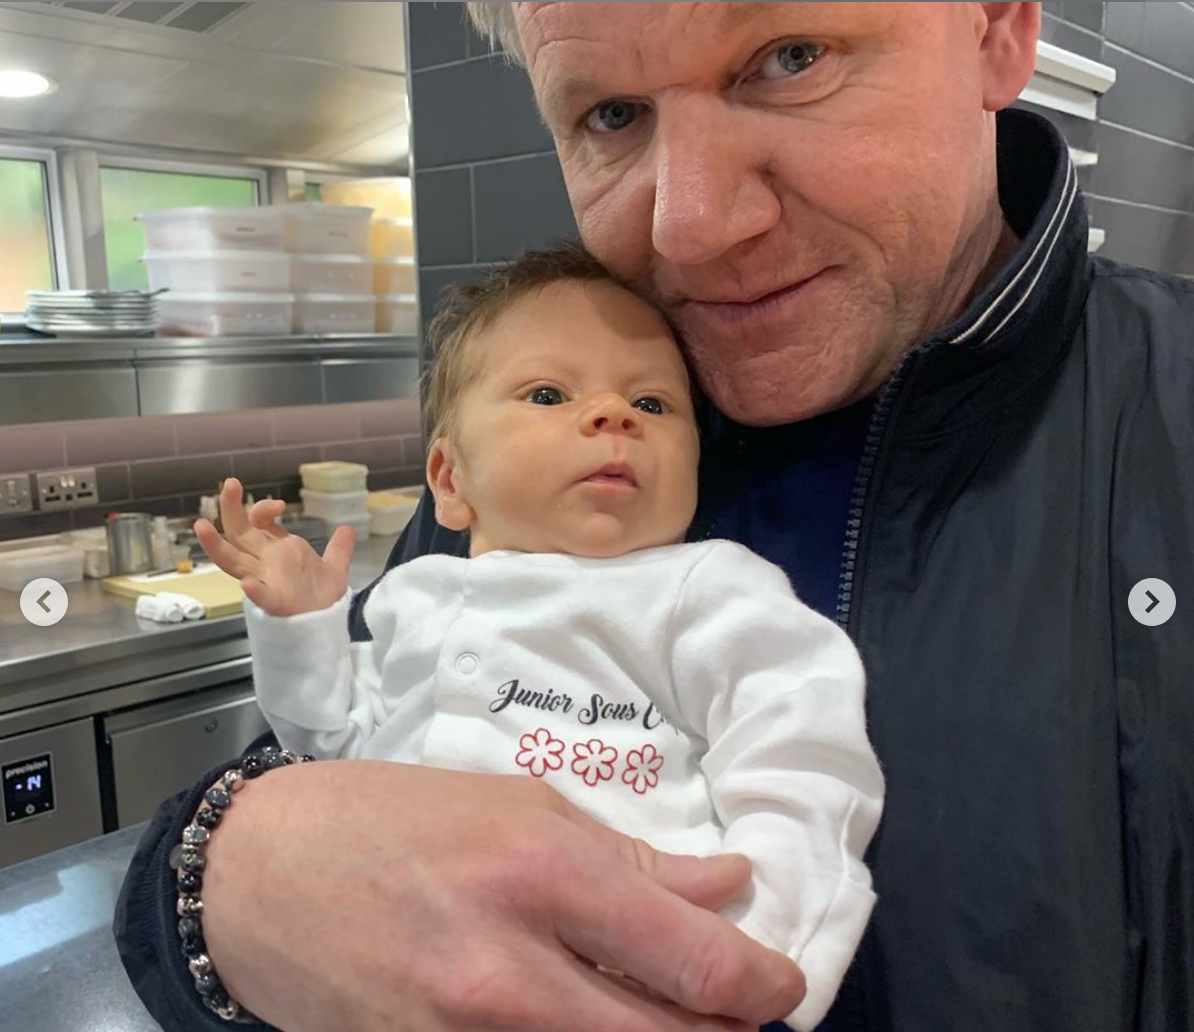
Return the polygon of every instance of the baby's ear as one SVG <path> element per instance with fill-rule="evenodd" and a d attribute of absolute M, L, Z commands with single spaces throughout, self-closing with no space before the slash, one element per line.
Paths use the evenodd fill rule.
<path fill-rule="evenodd" d="M 445 438 L 437 438 L 431 445 L 428 456 L 426 472 L 428 483 L 435 499 L 435 517 L 440 525 L 452 531 L 464 531 L 471 527 L 475 519 L 475 514 L 465 496 L 458 466 L 450 443 Z"/>

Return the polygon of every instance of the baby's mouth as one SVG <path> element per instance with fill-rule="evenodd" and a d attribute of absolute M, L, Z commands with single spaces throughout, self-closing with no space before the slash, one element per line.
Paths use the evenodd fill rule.
<path fill-rule="evenodd" d="M 584 478 L 584 482 L 631 488 L 638 488 L 638 483 L 633 468 L 626 463 L 610 463 Z"/>

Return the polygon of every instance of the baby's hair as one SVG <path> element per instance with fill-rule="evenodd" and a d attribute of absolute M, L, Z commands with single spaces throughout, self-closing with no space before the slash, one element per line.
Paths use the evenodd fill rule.
<path fill-rule="evenodd" d="M 568 281 L 621 283 L 579 243 L 567 241 L 546 249 L 528 251 L 490 273 L 480 281 L 453 285 L 444 292 L 437 313 L 428 326 L 427 337 L 433 358 L 425 379 L 425 416 L 431 429 L 430 440 L 443 437 L 451 439 L 456 428 L 458 400 L 479 374 L 480 363 L 476 361 L 470 343 L 521 299 L 551 284 Z"/>

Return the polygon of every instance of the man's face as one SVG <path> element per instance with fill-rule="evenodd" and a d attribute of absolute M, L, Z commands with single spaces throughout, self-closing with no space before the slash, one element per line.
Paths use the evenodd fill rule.
<path fill-rule="evenodd" d="M 985 107 L 979 53 L 985 14 L 978 4 L 824 3 L 515 4 L 529 72 L 557 146 L 580 232 L 592 252 L 675 319 L 706 391 L 727 415 L 751 425 L 791 422 L 875 393 L 910 345 L 957 314 L 990 252 L 992 219 L 998 220 L 994 163 L 994 120 Z"/>

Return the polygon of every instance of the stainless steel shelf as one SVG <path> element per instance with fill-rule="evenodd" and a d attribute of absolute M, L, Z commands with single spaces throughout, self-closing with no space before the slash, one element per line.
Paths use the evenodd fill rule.
<path fill-rule="evenodd" d="M 89 339 L 0 336 L 0 425 L 121 416 L 185 414 L 292 405 L 414 398 L 418 392 L 418 340 L 388 335 L 341 335 L 270 338 L 139 338 Z"/>

